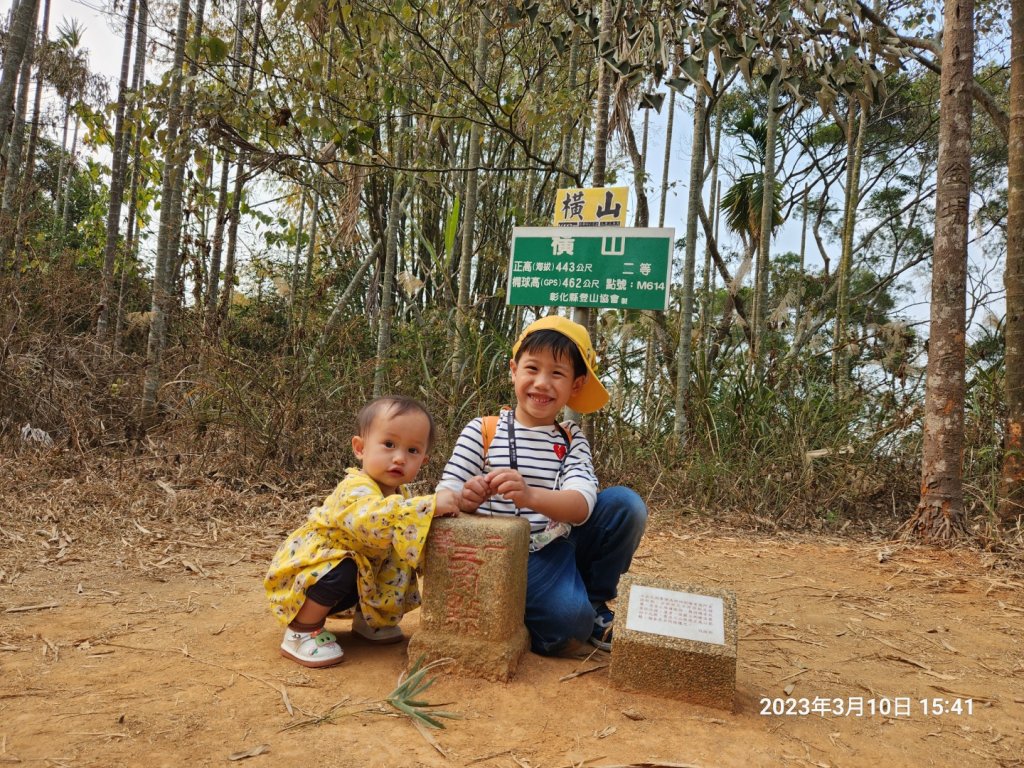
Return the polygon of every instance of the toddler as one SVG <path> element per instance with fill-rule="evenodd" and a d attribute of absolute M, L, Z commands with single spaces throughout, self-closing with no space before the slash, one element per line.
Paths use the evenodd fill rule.
<path fill-rule="evenodd" d="M 434 441 L 434 422 L 424 406 L 412 398 L 389 396 L 373 400 L 363 408 L 358 417 L 358 434 L 352 437 L 352 447 L 361 469 L 351 468 L 323 505 L 312 509 L 305 523 L 290 535 L 276 553 L 264 581 L 272 612 L 286 629 L 280 648 L 281 654 L 308 668 L 328 667 L 343 661 L 343 651 L 335 636 L 324 628 L 327 616 L 355 607 L 352 631 L 375 643 L 400 642 L 404 637 L 398 625 L 403 615 L 421 604 L 416 574 L 432 517 L 457 515 L 457 498 L 451 490 L 411 498 L 404 485 L 414 480 Z"/>

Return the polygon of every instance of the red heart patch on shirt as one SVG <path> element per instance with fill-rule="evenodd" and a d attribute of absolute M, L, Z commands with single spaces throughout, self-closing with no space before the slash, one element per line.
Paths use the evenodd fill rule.
<path fill-rule="evenodd" d="M 565 446 L 560 444 L 553 445 L 553 450 L 560 460 L 564 459 L 567 451 Z"/>

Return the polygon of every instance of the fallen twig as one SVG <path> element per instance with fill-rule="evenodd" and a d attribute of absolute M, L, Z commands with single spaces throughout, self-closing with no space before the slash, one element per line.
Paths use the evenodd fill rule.
<path fill-rule="evenodd" d="M 294 716 L 294 711 L 288 695 L 286 687 L 282 683 L 280 690 L 281 695 L 286 709 L 288 712 L 289 716 Z"/>
<path fill-rule="evenodd" d="M 498 751 L 469 760 L 465 765 L 468 766 L 473 764 L 491 759 L 495 757 L 510 753 L 512 749 L 506 749 Z"/>
<path fill-rule="evenodd" d="M 270 752 L 269 744 L 262 744 L 248 750 L 231 754 L 226 758 L 230 761 L 236 761 L 258 756 Z"/>
<path fill-rule="evenodd" d="M 890 654 L 884 657 L 891 660 L 897 661 L 911 665 L 920 669 L 926 674 L 945 680 L 955 680 L 959 678 L 936 672 L 927 665 L 921 662 L 902 656 Z"/>
<path fill-rule="evenodd" d="M 601 755 L 602 756 L 598 756 L 590 758 L 585 758 L 577 762 L 573 762 L 559 767 L 557 768 L 581 768 L 588 763 L 593 762 L 597 760 L 604 759 L 605 756 Z"/>
<path fill-rule="evenodd" d="M 935 684 L 928 685 L 935 690 L 961 698 L 968 698 L 978 702 L 996 704 L 1000 702 L 997 698 L 976 694 L 966 693 L 954 690 Z M 1024 700 L 1014 699 L 1018 703 L 1024 703 Z"/>
<path fill-rule="evenodd" d="M 280 729 L 280 733 L 302 727 L 321 724 L 325 722 L 333 722 L 336 717 L 352 715 L 362 712 L 375 711 L 383 711 L 382 704 L 378 702 L 351 702 L 351 696 L 345 696 L 342 700 L 333 705 L 323 714 L 313 716 L 303 720 L 292 723 Z M 347 706 L 360 707 L 349 712 L 339 713 L 340 708 Z"/>
<path fill-rule="evenodd" d="M 60 602 L 51 602 L 42 604 L 7 608 L 4 613 L 18 613 L 39 610 L 51 609 L 60 607 Z"/>
<path fill-rule="evenodd" d="M 765 641 L 780 640 L 798 642 L 823 647 L 825 647 L 825 643 L 815 641 L 788 635 L 780 635 L 770 635 L 762 637 L 757 637 L 749 636 L 738 638 L 742 641 Z"/>
<path fill-rule="evenodd" d="M 587 669 L 575 671 L 559 678 L 559 682 L 565 681 L 608 667 L 610 664 L 604 663 Z"/>

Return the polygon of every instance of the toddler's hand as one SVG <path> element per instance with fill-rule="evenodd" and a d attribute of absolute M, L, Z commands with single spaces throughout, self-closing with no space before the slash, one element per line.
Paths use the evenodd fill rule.
<path fill-rule="evenodd" d="M 518 507 L 531 507 L 529 500 L 531 489 L 521 474 L 513 469 L 504 468 L 495 470 L 488 474 L 486 478 L 492 494 L 499 494 L 511 501 Z"/>
<path fill-rule="evenodd" d="M 457 516 L 459 512 L 458 499 L 455 493 L 450 490 L 444 489 L 437 492 L 435 506 L 434 517 L 442 517 Z"/>
<path fill-rule="evenodd" d="M 464 512 L 471 512 L 476 511 L 479 506 L 490 497 L 491 491 L 487 480 L 482 476 L 474 476 L 464 484 L 459 502 L 459 509 Z"/>

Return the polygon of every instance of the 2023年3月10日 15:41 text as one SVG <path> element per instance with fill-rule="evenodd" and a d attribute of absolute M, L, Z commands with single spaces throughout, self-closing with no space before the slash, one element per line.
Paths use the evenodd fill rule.
<path fill-rule="evenodd" d="M 832 697 L 816 696 L 812 698 L 774 697 L 760 697 L 759 702 L 761 716 L 807 716 L 812 715 L 842 717 L 888 717 L 893 718 L 910 717 L 915 714 L 927 716 L 970 716 L 974 714 L 974 700 L 970 698 L 947 698 L 939 697 L 915 699 L 909 696 L 869 698 L 863 697 Z"/>

